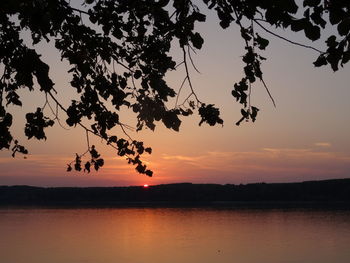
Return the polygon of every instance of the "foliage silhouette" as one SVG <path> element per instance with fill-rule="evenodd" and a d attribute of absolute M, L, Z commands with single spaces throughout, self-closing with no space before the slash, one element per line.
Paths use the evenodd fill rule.
<path fill-rule="evenodd" d="M 204 40 L 195 29 L 195 23 L 205 22 L 206 16 L 193 0 L 118 0 L 85 0 L 78 8 L 66 0 L 45 1 L 1 0 L 0 5 L 0 68 L 3 72 L 0 82 L 0 149 L 12 149 L 13 157 L 17 152 L 25 154 L 29 151 L 12 136 L 10 129 L 14 118 L 9 111 L 9 105 L 21 106 L 24 99 L 17 94 L 20 89 L 39 90 L 46 95 L 45 106 L 37 108 L 36 112 L 26 114 L 25 135 L 29 138 L 46 139 L 45 129 L 57 123 L 61 124 L 57 113 L 62 110 L 67 116 L 66 123 L 70 126 L 79 126 L 85 130 L 87 138 L 87 151 L 82 154 L 77 154 L 75 160 L 69 164 L 67 170 L 90 171 L 91 167 L 97 170 L 105 163 L 94 146 L 89 143 L 89 134 L 97 135 L 117 151 L 118 156 L 125 156 L 129 163 L 135 165 L 137 172 L 151 176 L 153 172 L 141 161 L 140 156 L 145 153 L 151 153 L 151 148 L 145 148 L 142 142 L 132 139 L 127 132 L 131 127 L 121 122 L 118 113 L 123 108 L 128 108 L 136 114 L 137 121 L 136 130 L 149 129 L 154 130 L 157 122 L 162 122 L 168 128 L 179 132 L 181 119 L 197 111 L 201 118 L 199 125 L 206 123 L 210 125 L 223 124 L 219 109 L 213 105 L 200 101 L 191 82 L 189 67 L 194 66 L 191 54 L 202 47 Z M 253 85 L 258 79 L 262 83 L 275 106 L 274 101 L 264 81 L 261 65 L 265 58 L 259 52 L 268 48 L 269 40 L 254 30 L 257 26 L 269 35 L 281 38 L 288 42 L 317 52 L 318 56 L 314 63 L 316 67 L 328 65 L 335 71 L 350 60 L 350 2 L 346 0 L 305 0 L 298 4 L 293 0 L 219 0 L 203 0 L 200 7 L 216 12 L 221 27 L 238 26 L 245 46 L 243 77 L 233 85 L 232 95 L 242 106 L 242 117 L 236 124 L 246 120 L 255 121 L 259 109 L 249 103 Z M 43 41 L 53 41 L 63 60 L 69 61 L 70 86 L 80 95 L 80 100 L 72 100 L 68 106 L 62 104 L 57 98 L 58 91 L 50 77 L 50 69 L 37 52 L 37 44 Z M 274 32 L 274 28 L 304 32 L 306 38 L 314 41 L 319 39 L 327 26 L 335 27 L 335 34 L 327 37 L 325 51 L 290 40 Z M 178 93 L 166 83 L 165 73 L 184 66 L 185 76 Z M 169 50 L 177 44 L 183 53 L 183 61 L 175 62 Z M 189 94 L 183 102 L 179 102 L 179 93 L 185 85 L 189 88 Z M 30 33 L 32 44 L 26 44 L 22 38 L 24 30 Z M 121 136 L 110 135 L 110 130 L 115 127 L 121 128 Z M 176 99 L 176 106 L 170 109 L 167 103 L 172 98 Z M 91 159 L 82 166 L 82 157 L 90 153 Z M 48 110 L 53 117 L 46 116 Z"/>

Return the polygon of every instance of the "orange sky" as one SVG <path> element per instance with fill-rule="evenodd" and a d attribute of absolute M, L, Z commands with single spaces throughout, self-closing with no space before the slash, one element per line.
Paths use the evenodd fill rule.
<path fill-rule="evenodd" d="M 72 161 L 76 152 L 80 153 L 86 151 L 86 139 L 84 131 L 78 128 L 67 131 L 58 126 L 47 130 L 48 140 L 44 142 L 24 140 L 24 112 L 34 111 L 38 105 L 44 105 L 44 95 L 24 93 L 25 98 L 23 108 L 11 108 L 17 112 L 13 132 L 28 147 L 30 154 L 26 160 L 20 157 L 13 159 L 8 151 L 0 151 L 0 185 L 24 184 L 46 186 L 102 186 L 155 184 L 179 182 L 210 183 L 282 182 L 338 178 L 350 178 L 350 162 L 350 113 L 349 64 L 334 74 L 330 68 L 314 68 L 312 64 L 318 54 L 302 48 L 293 46 L 262 32 L 262 36 L 268 37 L 271 41 L 267 51 L 262 55 L 269 59 L 262 65 L 265 79 L 277 104 L 275 109 L 261 84 L 254 85 L 252 103 L 261 109 L 256 123 L 244 123 L 238 127 L 233 124 L 240 118 L 239 106 L 230 94 L 233 84 L 241 78 L 242 72 L 241 56 L 244 52 L 242 40 L 238 37 L 236 29 L 221 30 L 209 17 L 209 23 L 198 27 L 205 39 L 204 48 L 193 58 L 201 74 L 191 70 L 192 81 L 199 97 L 202 101 L 215 104 L 220 107 L 225 127 L 198 127 L 199 118 L 195 115 L 183 121 L 179 133 L 168 130 L 160 123 L 155 132 L 146 131 L 130 134 L 136 139 L 144 140 L 145 145 L 153 147 L 153 155 L 144 157 L 154 171 L 154 177 L 150 178 L 136 173 L 133 168 L 106 146 L 95 140 L 96 147 L 102 154 L 106 162 L 102 170 L 97 173 L 66 173 L 66 163 Z M 51 66 L 51 75 L 54 80 L 56 89 L 63 92 L 59 96 L 64 105 L 68 105 L 70 99 L 74 97 L 69 88 L 69 78 L 66 73 L 68 68 L 66 63 L 59 62 L 57 55 L 48 45 L 40 44 L 44 60 Z M 185 75 L 181 67 L 178 72 L 169 74 L 167 78 L 172 87 L 177 91 Z M 322 43 L 309 43 L 301 36 L 282 31 L 283 35 L 303 43 L 315 45 L 322 49 Z M 129 113 L 122 112 L 122 122 L 135 126 L 135 118 Z M 121 134 L 120 129 L 114 129 L 115 134 Z M 168 105 L 174 105 L 176 101 L 171 101 Z"/>

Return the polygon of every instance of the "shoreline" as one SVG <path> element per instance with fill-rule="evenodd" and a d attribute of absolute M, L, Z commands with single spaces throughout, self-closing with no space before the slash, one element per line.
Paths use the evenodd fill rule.
<path fill-rule="evenodd" d="M 252 208 L 331 208 L 341 208 L 350 209 L 350 179 L 340 179 L 336 180 L 312 181 L 297 183 L 286 183 L 270 184 L 262 183 L 239 185 L 199 184 L 184 183 L 150 186 L 146 188 L 140 186 L 126 187 L 89 187 L 85 188 L 73 187 L 62 187 L 50 188 L 23 186 L 0 186 L 0 207 L 28 206 L 59 207 L 178 207 L 185 207 Z"/>
<path fill-rule="evenodd" d="M 78 202 L 74 203 L 60 202 L 54 202 L 46 203 L 48 202 L 32 203 L 0 203 L 0 209 L 24 209 L 28 208 L 45 209 L 51 208 L 64 209 L 85 209 L 94 208 L 98 209 L 119 208 L 182 208 L 187 209 L 185 208 L 226 209 L 259 209 L 263 210 L 276 209 L 288 209 L 327 210 L 350 210 L 350 202 L 336 201 L 329 202 L 303 201 L 226 201 L 204 202 L 167 202 L 163 201 L 151 202 L 147 201 L 143 202 L 121 202 L 117 201 L 115 202 Z"/>

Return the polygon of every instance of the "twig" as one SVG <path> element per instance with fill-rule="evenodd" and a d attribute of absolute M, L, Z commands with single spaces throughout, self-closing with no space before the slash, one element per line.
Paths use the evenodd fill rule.
<path fill-rule="evenodd" d="M 183 81 L 180 87 L 176 98 L 175 107 L 176 109 L 178 101 L 180 94 L 185 82 L 186 82 L 187 78 L 187 76 L 186 76 Z"/>
<path fill-rule="evenodd" d="M 251 106 L 251 94 L 252 88 L 251 87 L 251 83 L 249 80 L 249 85 L 248 100 L 248 107 L 250 110 Z"/>
<path fill-rule="evenodd" d="M 176 9 L 171 15 L 169 18 L 170 21 L 171 19 L 176 13 Z"/>
<path fill-rule="evenodd" d="M 58 116 L 58 105 L 56 102 L 56 111 L 54 111 L 50 103 L 49 102 L 47 95 L 47 93 L 45 93 L 45 100 L 46 98 L 44 106 L 42 108 L 42 112 L 45 109 L 46 105 L 48 106 L 51 112 L 54 116 L 55 118 L 52 120 L 57 120 L 57 121 L 61 128 L 63 128 L 65 130 L 71 130 L 67 128 L 62 125 Z"/>
<path fill-rule="evenodd" d="M 88 131 L 86 129 L 86 134 L 87 142 L 88 150 L 90 150 L 90 144 Z"/>
<path fill-rule="evenodd" d="M 0 80 L 1 82 L 5 77 L 7 67 L 5 65 L 4 70 L 4 71 Z"/>
<path fill-rule="evenodd" d="M 259 78 L 266 90 L 275 108 L 276 108 L 276 104 L 266 84 L 263 78 L 262 77 L 261 75 Z M 252 33 L 253 37 L 253 41 L 255 41 L 254 34 L 254 27 L 253 18 L 251 21 Z M 249 81 L 249 109 L 251 106 L 250 102 L 251 100 L 250 96 L 251 94 L 251 84 Z M 253 45 L 253 53 L 255 53 L 254 48 L 254 42 Z"/>
<path fill-rule="evenodd" d="M 190 93 L 186 98 L 187 99 L 184 99 L 183 103 L 178 106 L 180 106 L 184 105 L 187 100 L 188 102 L 188 100 L 193 94 L 194 93 Z M 198 104 L 198 101 L 197 102 Z"/>
<path fill-rule="evenodd" d="M 258 25 L 264 30 L 270 34 L 274 36 L 290 43 L 294 45 L 300 46 L 306 48 L 311 49 L 318 52 L 322 54 L 325 53 L 325 52 L 311 46 L 306 45 L 296 42 L 293 41 L 279 35 L 271 31 L 262 25 L 256 20 L 258 19 L 253 19 L 254 22 Z"/>
<path fill-rule="evenodd" d="M 81 14 L 82 13 L 87 15 L 91 15 L 89 13 L 83 10 L 78 9 L 71 7 L 69 8 L 72 10 L 78 12 Z"/>
<path fill-rule="evenodd" d="M 50 91 L 48 92 L 47 92 L 50 96 L 55 102 L 61 110 L 63 110 L 68 116 L 67 111 L 58 100 L 54 97 Z M 85 125 L 80 122 L 76 123 L 84 129 L 93 134 L 102 138 L 102 136 L 96 133 L 90 129 L 85 126 Z"/>
<path fill-rule="evenodd" d="M 194 91 L 191 81 L 189 72 L 188 68 L 186 55 L 186 51 L 184 47 L 182 47 L 184 59 L 183 61 L 184 63 L 186 74 L 188 83 L 191 90 L 191 95 L 195 95 L 194 96 L 197 101 L 197 102 L 201 102 L 200 101 L 197 96 L 195 92 Z"/>
<path fill-rule="evenodd" d="M 272 102 L 274 106 L 275 108 L 276 106 L 276 104 L 267 86 L 264 80 L 262 79 L 264 78 L 260 78 L 260 80 L 263 84 Z"/>
<path fill-rule="evenodd" d="M 135 129 L 135 128 L 127 124 L 119 122 L 119 123 L 117 124 L 122 125 L 127 129 L 131 131 L 134 131 Z"/>
<path fill-rule="evenodd" d="M 192 59 L 192 57 L 190 51 L 190 45 L 188 45 L 188 53 L 190 60 L 191 63 L 194 69 L 200 74 L 202 73 L 196 68 L 196 67 Z"/>
<path fill-rule="evenodd" d="M 125 130 L 123 125 L 121 124 L 118 125 L 121 127 L 121 128 L 124 134 L 128 137 L 130 141 L 134 141 L 133 140 Z"/>
<path fill-rule="evenodd" d="M 176 69 L 184 63 L 184 61 L 180 62 L 177 66 L 176 64 L 175 68 Z"/>

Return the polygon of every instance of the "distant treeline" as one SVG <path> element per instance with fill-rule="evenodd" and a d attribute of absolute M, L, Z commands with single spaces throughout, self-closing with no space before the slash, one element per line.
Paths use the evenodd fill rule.
<path fill-rule="evenodd" d="M 241 185 L 228 184 L 224 185 L 214 184 L 198 184 L 184 183 L 150 186 L 147 188 L 135 186 L 129 187 L 90 187 L 86 188 L 64 187 L 48 188 L 25 186 L 0 186 L 0 206 L 75 206 L 212 206 L 243 206 L 273 207 L 316 206 L 345 207 L 350 208 L 350 179 L 339 179 L 337 180 L 312 181 L 297 183 L 260 183 Z"/>

